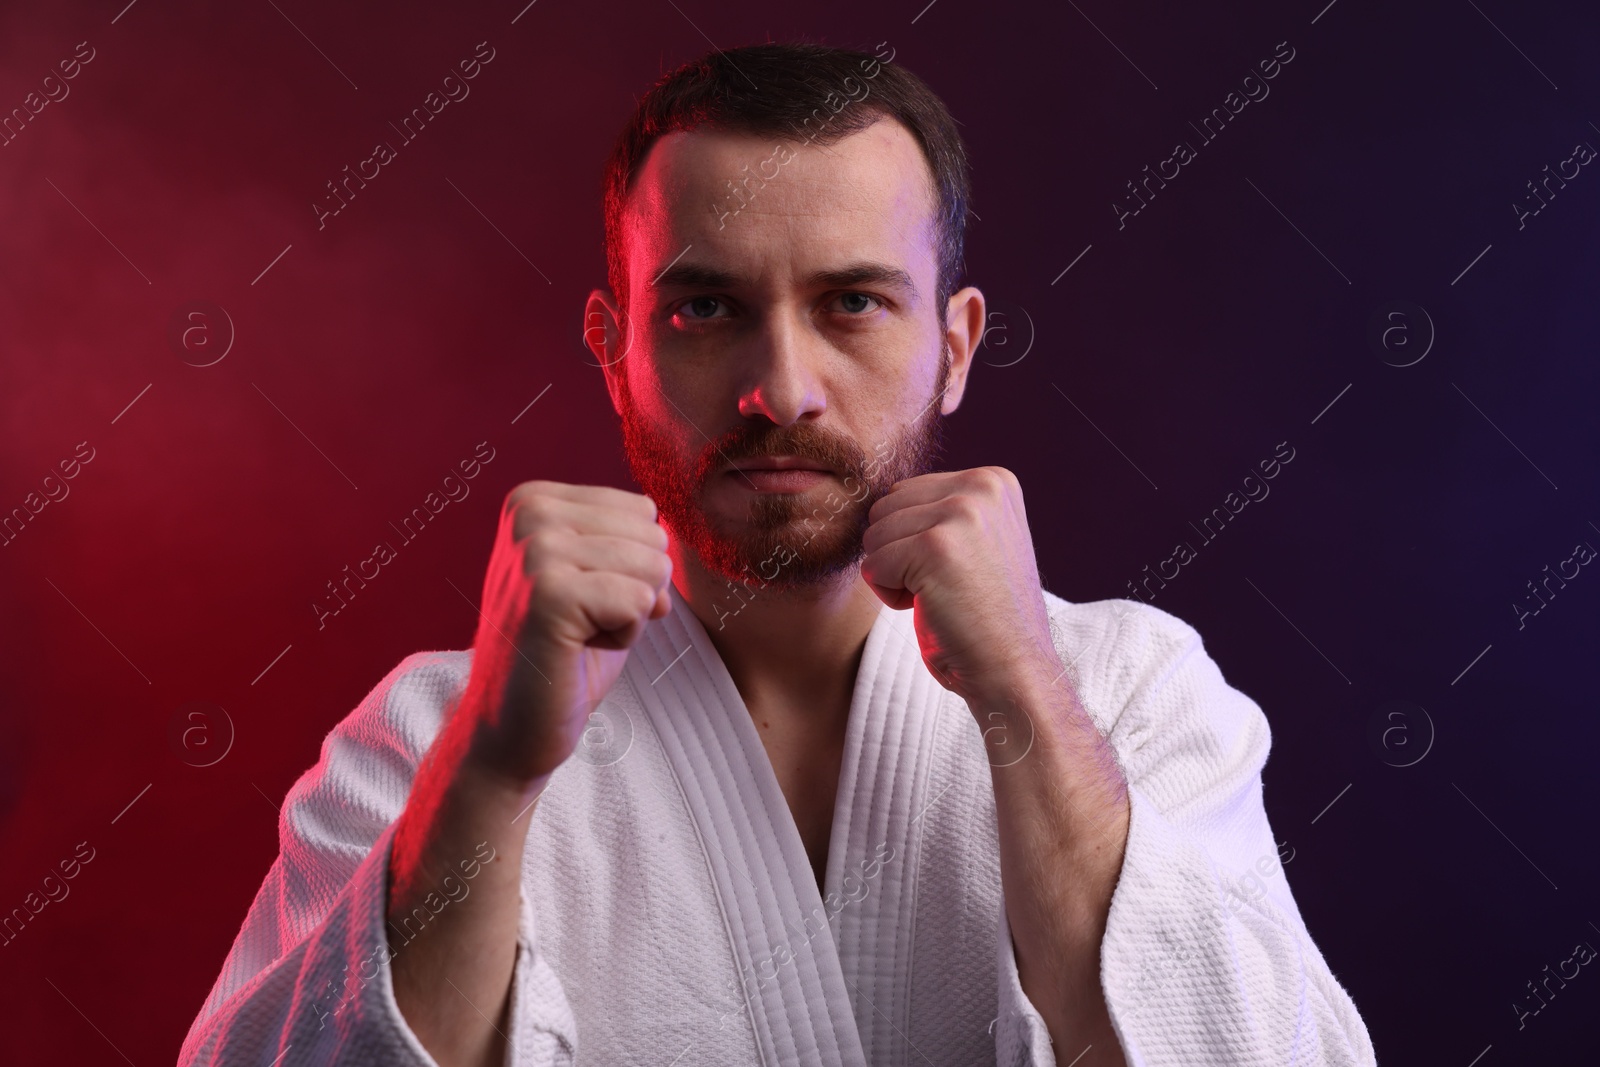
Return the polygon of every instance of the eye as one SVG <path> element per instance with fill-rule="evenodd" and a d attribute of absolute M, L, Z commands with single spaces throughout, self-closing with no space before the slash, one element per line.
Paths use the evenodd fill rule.
<path fill-rule="evenodd" d="M 717 315 L 719 311 L 726 311 L 726 306 L 719 298 L 707 296 L 700 296 L 686 301 L 678 307 L 677 314 L 691 321 L 703 321 L 722 316 Z"/>
<path fill-rule="evenodd" d="M 876 298 L 862 292 L 847 292 L 839 296 L 836 302 L 842 310 L 851 315 L 860 315 L 883 306 Z"/>

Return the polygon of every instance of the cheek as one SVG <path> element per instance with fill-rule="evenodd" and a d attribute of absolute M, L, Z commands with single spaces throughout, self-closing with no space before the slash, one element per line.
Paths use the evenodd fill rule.
<path fill-rule="evenodd" d="M 637 372 L 642 365 L 631 369 L 629 385 L 623 403 L 622 419 L 624 432 L 632 447 L 645 449 L 661 462 L 687 468 L 696 462 L 709 443 L 696 427 L 711 433 L 717 423 L 690 405 L 695 403 L 691 396 L 666 390 L 681 388 L 673 383 L 662 383 L 650 378 L 644 385 L 646 392 L 640 393 Z"/>

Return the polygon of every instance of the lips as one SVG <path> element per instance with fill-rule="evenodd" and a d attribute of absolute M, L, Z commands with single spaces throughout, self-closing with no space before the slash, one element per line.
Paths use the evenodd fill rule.
<path fill-rule="evenodd" d="M 770 456 L 753 458 L 736 462 L 729 468 L 730 472 L 783 471 L 795 470 L 825 473 L 832 473 L 831 468 L 812 460 L 794 456 Z"/>

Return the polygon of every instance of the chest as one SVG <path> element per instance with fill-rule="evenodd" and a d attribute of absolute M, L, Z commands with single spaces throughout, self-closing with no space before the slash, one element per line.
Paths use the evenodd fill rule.
<path fill-rule="evenodd" d="M 782 734 L 782 723 L 749 708 L 702 633 L 672 629 L 673 611 L 637 643 L 607 708 L 629 737 L 619 760 L 569 760 L 557 771 L 534 814 L 524 855 L 524 888 L 539 946 L 568 999 L 582 1048 L 575 1066 L 691 1059 L 709 1065 L 764 1063 L 776 1067 L 942 1063 L 994 1065 L 1000 886 L 991 774 L 975 718 L 951 703 L 919 658 L 909 613 L 886 614 L 866 646 L 842 737 L 830 743 Z"/>
<path fill-rule="evenodd" d="M 926 1061 L 992 1067 L 1000 883 L 988 767 L 974 726 L 962 747 L 941 745 L 926 764 L 914 758 L 920 739 L 902 734 L 856 741 L 845 761 L 779 757 L 772 768 L 793 808 L 761 803 L 750 777 L 765 776 L 763 745 L 731 753 L 662 740 L 639 716 L 631 750 L 617 763 L 602 767 L 576 760 L 563 766 L 539 802 L 524 855 L 524 884 L 541 950 L 569 1000 L 580 1039 L 576 1067 L 674 1058 L 718 1066 L 762 1062 L 781 1067 L 834 1067 L 855 1062 L 909 1067 Z M 797 1048 L 783 1028 L 800 1026 L 810 1039 Z"/>
<path fill-rule="evenodd" d="M 819 889 L 824 883 L 845 745 L 843 730 L 832 736 L 785 734 L 771 727 L 773 717 L 752 709 L 752 715 L 762 738 L 764 748 L 806 853 Z"/>

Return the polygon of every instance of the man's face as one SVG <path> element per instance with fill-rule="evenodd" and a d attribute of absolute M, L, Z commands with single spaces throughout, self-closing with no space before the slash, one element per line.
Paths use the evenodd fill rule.
<path fill-rule="evenodd" d="M 632 472 L 644 492 L 655 500 L 663 523 L 714 575 L 789 588 L 822 582 L 847 571 L 860 560 L 868 510 L 895 482 L 932 470 L 941 420 L 958 403 L 965 378 L 967 346 L 952 376 L 944 307 L 934 307 L 937 268 L 932 194 L 927 164 L 908 130 L 892 120 L 882 120 L 827 147 L 708 130 L 668 135 L 655 144 L 635 180 L 624 227 L 630 293 L 619 344 L 605 359 Z M 774 464 L 813 468 L 778 473 Z"/>

